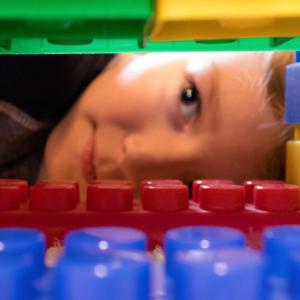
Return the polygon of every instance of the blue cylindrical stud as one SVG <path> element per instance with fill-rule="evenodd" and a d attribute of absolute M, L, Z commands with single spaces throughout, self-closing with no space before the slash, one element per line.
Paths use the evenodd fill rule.
<path fill-rule="evenodd" d="M 79 230 L 74 231 L 68 234 L 65 239 L 65 251 L 67 255 L 97 254 L 102 251 L 111 249 L 128 250 L 136 250 L 145 251 L 147 247 L 146 235 L 141 231 L 136 229 L 123 227 L 95 227 L 93 228 L 87 228 Z"/>
<path fill-rule="evenodd" d="M 296 252 L 290 254 L 289 262 L 290 264 L 290 274 L 289 278 L 290 280 L 289 284 L 290 290 L 290 300 L 296 300 L 300 299 L 300 287 L 299 283 L 300 279 L 300 254 L 297 250 Z"/>
<path fill-rule="evenodd" d="M 45 236 L 40 232 L 36 230 L 23 228 L 4 228 L 0 230 L 0 257 L 2 254 L 9 255 L 19 257 L 24 257 L 31 261 L 31 262 L 34 267 L 37 276 L 41 274 L 44 271 L 45 267 L 44 259 L 46 246 L 45 245 Z"/>
<path fill-rule="evenodd" d="M 35 278 L 37 274 L 31 259 L 29 256 L 20 256 L 10 255 L 3 253 L 0 257 L 0 298 L 7 300 L 29 300 L 34 299 L 35 293 L 33 287 L 33 278 Z"/>
<path fill-rule="evenodd" d="M 282 226 L 275 226 L 270 228 L 264 232 L 264 251 L 267 258 L 268 266 L 268 271 L 269 275 L 284 279 L 288 279 L 290 269 L 289 258 L 291 253 L 295 251 L 300 251 L 300 226 L 294 225 L 286 225 Z"/>
<path fill-rule="evenodd" d="M 194 250 L 179 252 L 176 254 L 171 276 L 174 281 L 174 300 L 196 300 L 200 299 L 219 300 L 229 299 L 232 300 L 264 300 L 265 266 L 263 259 L 260 254 L 253 250 L 239 249 L 223 249 L 221 250 L 211 250 L 207 251 L 199 250 Z"/>
<path fill-rule="evenodd" d="M 144 252 L 132 251 L 104 251 L 101 255 L 83 256 L 64 256 L 58 264 L 54 272 L 54 300 L 80 300 L 84 299 L 95 300 L 101 299 L 118 300 L 148 300 L 150 292 L 149 283 L 150 264 L 149 257 Z"/>
<path fill-rule="evenodd" d="M 175 229 L 168 231 L 165 237 L 165 248 L 166 258 L 167 272 L 172 267 L 172 263 L 176 252 L 184 250 L 203 249 L 201 250 L 228 248 L 245 247 L 246 243 L 245 235 L 241 231 L 234 229 L 224 227 L 210 226 L 193 226 L 189 227 L 184 227 Z"/>

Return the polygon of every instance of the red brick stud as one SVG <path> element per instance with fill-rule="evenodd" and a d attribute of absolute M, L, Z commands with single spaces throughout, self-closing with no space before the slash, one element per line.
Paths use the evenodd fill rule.
<path fill-rule="evenodd" d="M 192 200 L 197 203 L 201 202 L 200 201 L 199 196 L 199 187 L 204 184 L 233 184 L 232 180 L 216 180 L 208 179 L 204 179 L 202 180 L 195 180 L 193 181 L 192 192 Z"/>
<path fill-rule="evenodd" d="M 264 185 L 255 185 L 253 199 L 255 207 L 258 209 L 275 212 L 286 212 L 295 211 L 300 209 L 299 186 L 295 185 L 285 184 L 280 185 L 278 184 L 268 184 Z"/>
<path fill-rule="evenodd" d="M 18 179 L 0 179 L 0 186 L 15 186 L 19 188 L 20 194 L 20 202 L 26 202 L 28 197 L 28 183 L 26 180 Z"/>
<path fill-rule="evenodd" d="M 155 211 L 176 211 L 187 210 L 189 205 L 189 196 L 188 187 L 183 184 L 174 185 L 166 184 L 158 184 L 154 185 L 145 185 L 143 188 L 142 197 L 141 199 L 144 210 Z"/>
<path fill-rule="evenodd" d="M 78 199 L 78 190 L 74 184 L 58 182 L 52 182 L 48 181 L 43 183 L 38 183 L 30 187 L 30 193 L 29 206 L 31 210 L 40 211 L 54 211 L 52 212 L 71 210 L 77 207 Z"/>
<path fill-rule="evenodd" d="M 87 192 L 87 201 L 86 205 L 88 210 L 97 211 L 104 211 L 108 212 L 119 211 L 125 211 L 132 210 L 133 206 L 133 190 L 132 186 L 124 184 L 97 184 L 93 183 L 88 185 Z"/>
<path fill-rule="evenodd" d="M 208 184 L 199 186 L 199 197 L 201 200 L 198 205 L 203 209 L 213 211 L 222 211 L 226 212 L 233 211 L 243 211 L 245 204 L 245 192 L 243 186 L 231 184 Z"/>
<path fill-rule="evenodd" d="M 8 210 L 15 210 L 19 208 L 21 202 L 20 201 L 20 187 L 16 185 L 4 185 L 0 184 L 0 209 L 1 211 Z"/>
<path fill-rule="evenodd" d="M 285 182 L 280 180 L 249 180 L 244 182 L 245 194 L 246 199 L 246 203 L 253 203 L 253 192 L 256 185 L 259 185 L 264 184 L 262 185 L 270 184 L 272 185 L 277 184 L 281 185 L 285 184 Z"/>
<path fill-rule="evenodd" d="M 144 188 L 145 186 L 154 185 L 183 185 L 183 181 L 182 181 L 178 179 L 148 179 L 150 180 L 145 180 L 141 181 L 140 186 L 140 197 L 143 198 L 143 194 Z"/>
<path fill-rule="evenodd" d="M 77 192 L 77 203 L 79 203 L 80 194 L 80 190 L 79 183 L 77 181 L 73 180 L 42 180 L 37 183 L 37 184 L 42 185 L 47 185 L 52 184 L 50 185 L 56 184 L 60 185 L 61 184 L 65 184 L 74 186 Z"/>

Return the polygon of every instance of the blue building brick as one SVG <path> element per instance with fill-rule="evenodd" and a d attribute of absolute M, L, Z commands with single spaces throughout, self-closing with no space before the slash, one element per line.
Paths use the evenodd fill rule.
<path fill-rule="evenodd" d="M 285 108 L 285 119 L 287 123 L 294 124 L 300 124 L 300 63 L 295 63 L 297 64 L 292 64 L 287 66 L 286 71 L 286 80 L 285 101 L 286 101 Z"/>

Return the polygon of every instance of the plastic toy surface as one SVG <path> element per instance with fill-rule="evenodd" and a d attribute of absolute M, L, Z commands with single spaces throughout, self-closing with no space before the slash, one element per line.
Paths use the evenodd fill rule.
<path fill-rule="evenodd" d="M 284 299 L 299 300 L 299 271 L 300 225 L 271 227 L 263 233 L 264 250 L 260 252 L 246 248 L 244 234 L 237 230 L 224 227 L 198 226 L 178 228 L 167 232 L 164 240 L 165 252 L 165 260 L 159 260 L 146 251 L 147 238 L 142 231 L 124 227 L 107 227 L 87 228 L 71 232 L 64 241 L 65 249 L 59 256 L 56 264 L 51 267 L 46 266 L 43 260 L 45 244 L 44 235 L 38 231 L 22 228 L 10 228 L 0 229 L 0 273 L 3 277 L 0 283 L 1 298 L 7 300 L 36 300 L 40 299 L 57 300 L 101 299 L 118 300 L 121 294 L 123 300 L 197 300 L 199 296 L 213 300 L 228 299 L 263 300 Z"/>
<path fill-rule="evenodd" d="M 88 186 L 86 202 L 79 202 L 78 184 L 71 182 L 41 182 L 31 186 L 28 199 L 24 194 L 24 181 L 7 181 L 3 179 L 0 183 L 0 227 L 13 227 L 18 226 L 38 229 L 44 232 L 47 238 L 47 245 L 52 246 L 63 240 L 65 234 L 72 230 L 84 227 L 107 226 L 124 226 L 139 229 L 147 234 L 149 249 L 153 249 L 158 245 L 162 245 L 164 235 L 170 229 L 182 226 L 205 225 L 225 226 L 239 229 L 246 234 L 248 244 L 254 247 L 260 247 L 261 241 L 261 232 L 268 226 L 284 224 L 300 224 L 299 187 L 281 182 L 265 181 L 261 182 L 257 181 L 246 182 L 244 187 L 233 184 L 227 181 L 194 181 L 194 201 L 189 199 L 187 186 L 178 180 L 160 181 L 146 181 L 141 184 L 141 201 L 134 199 L 132 188 L 126 181 L 95 181 Z M 246 199 L 251 202 L 246 204 Z"/>
<path fill-rule="evenodd" d="M 266 1 L 250 0 L 240 1 L 232 0 L 228 1 L 218 0 L 210 3 L 205 0 L 198 1 L 194 0 L 181 1 L 165 0 L 119 0 L 103 1 L 89 0 L 85 1 L 79 0 L 44 1 L 42 6 L 39 0 L 1 0 L 0 5 L 0 53 L 6 54 L 83 53 L 102 53 L 172 51 L 253 50 L 295 50 L 300 48 L 300 13 L 299 0 L 274 0 Z"/>
<path fill-rule="evenodd" d="M 298 36 L 300 32 L 299 26 L 300 22 L 300 3 L 296 0 L 290 0 L 287 2 L 280 0 L 263 1 L 255 0 L 250 1 L 222 0 L 217 0 L 210 2 L 203 0 L 188 0 L 184 1 L 164 0 L 156 0 L 156 10 L 154 27 L 150 37 L 156 40 L 174 40 L 179 39 L 184 40 L 211 39 L 233 39 L 245 37 L 287 37 Z"/>
<path fill-rule="evenodd" d="M 286 178 L 287 182 L 300 185 L 300 108 L 299 102 L 300 96 L 300 91 L 299 87 L 300 73 L 299 52 L 296 52 L 295 57 L 296 63 L 288 65 L 286 69 L 286 73 L 285 104 L 285 118 L 287 123 L 294 125 L 294 139 L 287 142 L 286 159 Z"/>
<path fill-rule="evenodd" d="M 112 180 L 96 180 L 88 184 L 86 202 L 79 202 L 79 185 L 72 181 L 42 181 L 30 187 L 22 180 L 1 179 L 0 184 L 0 273 L 4 279 L 0 281 L 1 296 L 6 300 L 41 299 L 55 300 L 104 299 L 117 300 L 121 298 L 127 300 L 196 300 L 200 292 L 205 299 L 220 300 L 226 295 L 227 299 L 265 300 L 280 299 L 292 295 L 291 300 L 299 299 L 298 283 L 300 267 L 298 255 L 291 255 L 300 248 L 300 225 L 271 227 L 275 225 L 300 223 L 300 197 L 299 186 L 289 185 L 279 181 L 246 181 L 244 186 L 234 185 L 230 180 L 198 180 L 194 182 L 192 200 L 189 200 L 188 188 L 179 180 L 146 180 L 141 183 L 140 201 L 134 199 L 132 187 L 128 181 Z M 44 258 L 46 246 L 65 246 L 55 265 L 50 268 L 45 265 Z M 245 246 L 260 247 L 262 240 L 265 257 L 254 250 L 250 250 Z M 165 259 L 160 259 L 163 254 L 156 246 L 164 247 Z M 146 249 L 156 249 L 152 258 Z M 262 239 L 262 233 L 268 227 Z"/>

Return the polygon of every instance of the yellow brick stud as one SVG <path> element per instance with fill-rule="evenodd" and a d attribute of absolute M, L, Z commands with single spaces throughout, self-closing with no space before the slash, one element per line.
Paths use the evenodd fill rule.
<path fill-rule="evenodd" d="M 192 0 L 155 0 L 155 16 L 150 39 L 157 41 L 191 40 L 230 39 L 234 39 L 246 37 L 291 37 L 300 35 L 300 0 Z"/>
<path fill-rule="evenodd" d="M 288 183 L 300 185 L 300 125 L 296 125 L 294 131 L 294 140 L 290 141 L 287 142 L 286 163 L 286 180 Z"/>

